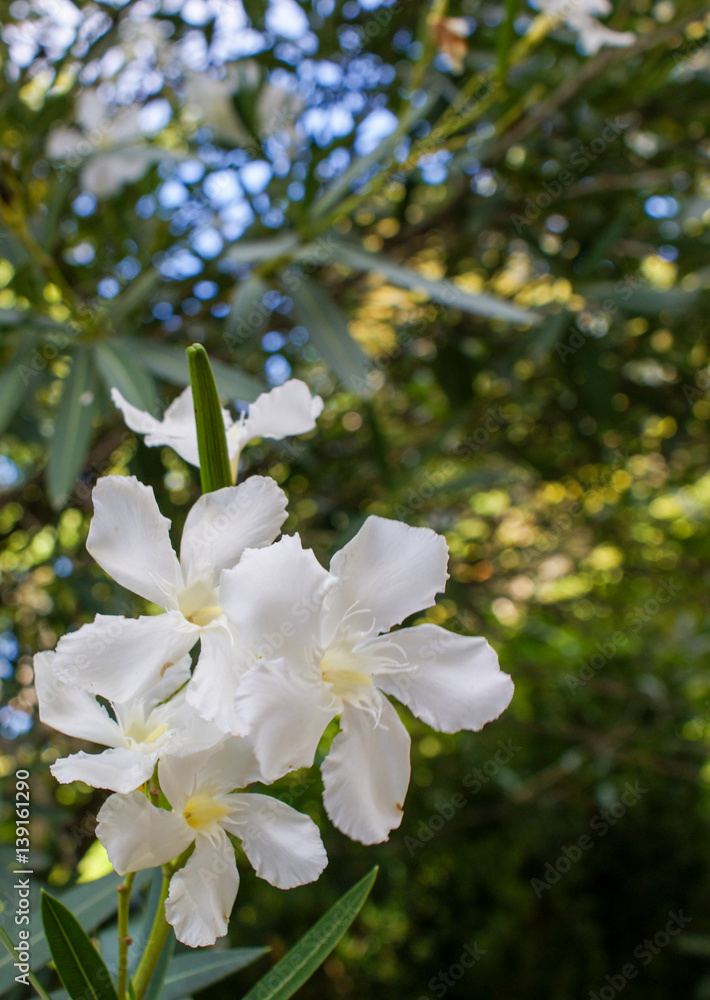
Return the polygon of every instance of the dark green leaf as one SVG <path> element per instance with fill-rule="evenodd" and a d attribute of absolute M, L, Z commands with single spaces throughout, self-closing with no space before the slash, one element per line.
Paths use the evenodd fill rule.
<path fill-rule="evenodd" d="M 26 334 L 22 339 L 14 357 L 6 363 L 5 369 L 0 376 L 0 432 L 3 431 L 14 415 L 23 399 L 27 394 L 33 371 L 29 364 L 35 344 L 34 336 Z"/>
<path fill-rule="evenodd" d="M 186 386 L 190 382 L 185 350 L 175 346 L 155 343 L 130 337 L 122 337 L 117 339 L 122 346 L 136 357 L 156 376 L 174 385 Z M 244 374 L 235 366 L 212 360 L 212 368 L 218 390 L 222 396 L 229 400 L 253 401 L 264 389 L 254 378 Z"/>
<path fill-rule="evenodd" d="M 321 355 L 326 363 L 348 389 L 360 393 L 370 387 L 367 378 L 370 363 L 361 348 L 351 336 L 344 316 L 324 289 L 305 277 L 298 279 L 287 291 L 294 303 L 294 313 L 299 322 L 308 330 L 312 344 Z"/>
<path fill-rule="evenodd" d="M 115 874 L 111 874 L 95 881 L 75 886 L 61 895 L 61 902 L 70 909 L 87 931 L 91 932 L 116 912 L 118 903 L 117 886 L 123 882 L 123 878 Z M 38 969 L 44 966 L 50 958 L 50 953 L 39 913 L 39 905 L 32 909 L 33 917 L 30 927 L 29 945 L 31 950 L 33 968 Z M 6 954 L 0 957 L 0 982 L 5 971 L 11 969 L 13 960 Z M 141 888 L 147 880 L 151 873 L 147 871 L 137 873 L 134 883 L 134 891 Z"/>
<path fill-rule="evenodd" d="M 379 255 L 364 251 L 358 247 L 339 240 L 332 240 L 332 252 L 335 259 L 353 269 L 367 273 L 378 272 L 395 285 L 411 290 L 421 291 L 437 303 L 475 315 L 506 320 L 518 324 L 540 323 L 541 315 L 520 308 L 504 300 L 491 295 L 469 293 L 448 280 L 435 280 L 429 279 L 402 265 L 394 263 Z"/>
<path fill-rule="evenodd" d="M 154 972 L 144 998 L 144 1000 L 166 1000 L 166 995 L 163 988 L 171 965 L 176 944 L 175 934 L 170 933 L 164 944 Z"/>
<path fill-rule="evenodd" d="M 187 356 L 196 422 L 202 492 L 206 493 L 221 489 L 232 485 L 232 480 L 224 421 L 214 378 L 207 353 L 201 345 L 193 345 L 187 349 Z"/>
<path fill-rule="evenodd" d="M 55 419 L 54 433 L 51 441 L 46 473 L 48 493 L 53 506 L 58 509 L 64 505 L 73 491 L 75 480 L 84 467 L 87 451 L 93 432 L 93 421 L 97 410 L 96 395 L 96 374 L 90 349 L 84 347 L 79 349 L 73 357 L 71 370 L 65 382 Z"/>
<path fill-rule="evenodd" d="M 242 1000 L 288 1000 L 310 977 L 327 957 L 344 934 L 362 907 L 376 878 L 379 868 L 375 867 L 343 896 L 301 939 L 246 995 Z"/>
<path fill-rule="evenodd" d="M 186 995 L 200 990 L 247 966 L 269 952 L 267 947 L 224 950 L 209 950 L 180 955 L 174 958 L 169 972 L 164 980 L 163 989 L 153 1000 L 179 1000 Z M 152 1000 L 147 994 L 146 1000 Z"/>
<path fill-rule="evenodd" d="M 56 969 L 65 988 L 73 1000 L 117 1000 L 117 995 L 109 973 L 101 957 L 84 930 L 71 912 L 62 903 L 43 891 L 41 909 L 45 933 Z"/>
<path fill-rule="evenodd" d="M 108 389 L 116 387 L 128 402 L 156 416 L 159 411 L 159 406 L 156 387 L 152 376 L 131 357 L 121 345 L 112 340 L 97 342 L 95 352 L 95 360 L 98 371 Z"/>

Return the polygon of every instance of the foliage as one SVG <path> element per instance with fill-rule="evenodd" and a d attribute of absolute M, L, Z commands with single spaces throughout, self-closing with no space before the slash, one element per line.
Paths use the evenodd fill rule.
<path fill-rule="evenodd" d="M 194 82 L 230 51 L 225 40 L 256 37 L 225 23 L 227 4 L 82 4 L 80 40 L 49 30 L 48 14 L 18 0 L 2 7 L 5 89 L 0 100 L 0 345 L 2 350 L 0 475 L 4 617 L 2 624 L 3 838 L 14 843 L 13 774 L 18 765 L 33 773 L 33 862 L 55 893 L 86 852 L 102 796 L 80 786 L 56 787 L 46 765 L 77 745 L 35 724 L 30 654 L 99 612 L 137 614 L 145 609 L 103 575 L 84 552 L 92 485 L 100 474 L 131 471 L 155 486 L 161 508 L 178 526 L 199 491 L 198 475 L 168 450 L 148 450 L 126 430 L 107 393 L 113 385 L 135 404 L 158 413 L 188 379 L 184 346 L 205 344 L 224 398 L 244 401 L 293 372 L 327 400 L 317 432 L 302 440 L 251 447 L 245 468 L 275 477 L 292 499 L 286 531 L 298 530 L 324 561 L 374 512 L 445 532 L 452 553 L 447 597 L 422 619 L 488 637 L 517 686 L 510 711 L 480 734 L 433 735 L 413 719 L 413 781 L 402 827 L 381 848 L 365 850 L 326 827 L 318 782 L 287 779 L 280 797 L 322 821 L 331 865 L 322 882 L 281 895 L 245 873 L 233 926 L 234 945 L 271 948 L 271 956 L 206 994 L 217 1000 L 248 988 L 377 860 L 381 874 L 360 919 L 300 996 L 437 997 L 449 993 L 562 1000 L 600 990 L 630 962 L 639 970 L 627 989 L 647 998 L 707 997 L 708 777 L 710 620 L 707 611 L 710 379 L 705 331 L 708 302 L 708 19 L 705 4 L 636 0 L 616 6 L 610 25 L 639 34 L 636 46 L 583 57 L 564 25 L 519 53 L 534 12 L 511 3 L 514 30 L 506 44 L 502 5 L 464 0 L 447 11 L 475 22 L 462 75 L 433 47 L 425 4 L 302 3 L 309 30 L 281 36 L 270 3 L 247 4 L 261 51 L 231 63 L 236 92 L 202 116 Z M 164 114 L 170 119 L 129 144 L 129 159 L 150 152 L 144 173 L 107 194 L 91 194 L 88 167 L 111 154 L 116 115 L 134 103 Z M 108 124 L 81 153 L 62 161 L 46 153 L 52 123 L 75 127 L 80 84 L 90 91 L 100 80 Z M 693 922 L 646 964 L 635 952 L 681 909 Z M 398 130 L 376 142 L 371 133 L 396 114 Z M 585 834 L 593 845 L 570 861 Z"/>

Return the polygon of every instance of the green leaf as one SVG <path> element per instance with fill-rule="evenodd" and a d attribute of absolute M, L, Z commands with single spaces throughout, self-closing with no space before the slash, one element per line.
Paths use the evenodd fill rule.
<path fill-rule="evenodd" d="M 207 353 L 201 345 L 193 345 L 187 349 L 187 356 L 196 422 L 201 481 L 203 494 L 233 485 L 232 480 L 225 427 L 217 389 Z"/>
<path fill-rule="evenodd" d="M 90 933 L 117 911 L 117 886 L 123 882 L 123 878 L 115 874 L 111 874 L 95 881 L 75 886 L 62 894 L 60 900 L 74 915 L 81 923 Z M 40 907 L 33 907 L 33 918 L 30 928 L 29 946 L 31 951 L 33 968 L 41 969 L 50 958 L 50 951 L 38 911 Z M 14 959 L 4 954 L 0 959 L 0 983 L 6 970 L 11 970 Z M 138 872 L 134 882 L 134 891 L 142 887 L 150 875 L 150 871 Z"/>
<path fill-rule="evenodd" d="M 322 287 L 302 276 L 287 292 L 293 300 L 293 311 L 298 320 L 308 331 L 311 342 L 327 364 L 347 388 L 359 393 L 369 388 L 368 378 L 369 361 L 359 345 L 351 336 L 344 316 Z"/>
<path fill-rule="evenodd" d="M 63 985 L 73 1000 L 118 1000 L 110 975 L 101 957 L 84 930 L 71 912 L 60 902 L 43 891 L 41 906 L 42 918 L 53 961 Z"/>
<path fill-rule="evenodd" d="M 2 432 L 13 417 L 23 399 L 27 396 L 30 379 L 33 372 L 29 369 L 27 364 L 30 359 L 35 346 L 35 336 L 26 334 L 23 337 L 13 358 L 6 362 L 5 369 L 0 376 L 0 432 Z"/>
<path fill-rule="evenodd" d="M 411 290 L 423 291 L 434 302 L 475 315 L 506 320 L 518 324 L 533 324 L 541 321 L 541 315 L 520 308 L 504 300 L 488 294 L 475 294 L 467 292 L 449 280 L 435 280 L 429 279 L 402 265 L 391 262 L 382 256 L 368 252 L 346 242 L 333 239 L 331 243 L 333 258 L 355 270 L 367 273 L 378 272 L 393 284 Z M 313 251 L 306 247 L 304 253 Z"/>
<path fill-rule="evenodd" d="M 163 987 L 170 967 L 176 945 L 176 939 L 174 934 L 169 934 L 164 944 L 148 988 L 145 995 L 144 1000 L 165 1000 L 165 995 L 163 991 Z"/>
<path fill-rule="evenodd" d="M 125 349 L 113 341 L 99 341 L 95 348 L 95 360 L 98 371 L 107 388 L 117 388 L 128 402 L 154 415 L 158 415 L 159 407 L 156 387 L 152 376 L 139 365 L 135 361 Z"/>
<path fill-rule="evenodd" d="M 261 980 L 247 993 L 243 1000 L 288 1000 L 310 977 L 327 957 L 344 934 L 362 907 L 376 879 L 378 868 L 376 867 L 344 894 L 341 898 Z"/>
<path fill-rule="evenodd" d="M 174 958 L 169 972 L 165 978 L 162 990 L 153 1000 L 179 1000 L 187 995 L 200 990 L 218 981 L 256 961 L 268 952 L 268 947 L 224 950 L 211 950 L 182 954 Z M 146 1000 L 151 999 L 146 994 Z"/>
<path fill-rule="evenodd" d="M 275 260 L 293 253 L 297 248 L 299 241 L 298 234 L 287 232 L 270 238 L 248 241 L 238 241 L 228 254 L 228 259 L 235 263 L 252 264 L 270 260 Z"/>
<path fill-rule="evenodd" d="M 268 290 L 268 285 L 257 275 L 253 274 L 238 285 L 231 299 L 231 307 L 230 312 L 225 321 L 225 340 L 232 350 L 261 331 L 270 312 L 263 304 L 263 296 Z"/>
<path fill-rule="evenodd" d="M 187 386 L 190 382 L 185 350 L 176 346 L 156 343 L 131 337 L 120 337 L 113 340 L 142 362 L 154 375 L 174 385 Z M 228 400 L 252 401 L 265 390 L 258 381 L 242 373 L 237 367 L 212 359 L 212 368 L 219 393 Z"/>
<path fill-rule="evenodd" d="M 93 432 L 93 422 L 97 409 L 96 391 L 97 387 L 96 374 L 90 349 L 84 347 L 79 349 L 73 357 L 71 370 L 66 380 L 55 418 L 54 429 L 46 472 L 48 494 L 54 509 L 59 509 L 66 503 L 74 488 L 75 481 L 85 464 L 87 451 Z"/>

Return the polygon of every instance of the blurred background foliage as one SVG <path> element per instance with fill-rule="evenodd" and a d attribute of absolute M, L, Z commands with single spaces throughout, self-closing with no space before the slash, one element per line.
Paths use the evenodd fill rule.
<path fill-rule="evenodd" d="M 351 844 L 324 820 L 318 777 L 298 775 L 278 786 L 285 798 L 320 821 L 331 861 L 320 883 L 279 894 L 245 867 L 231 935 L 235 944 L 270 945 L 275 958 L 375 861 L 382 866 L 378 884 L 360 919 L 301 997 L 482 996 L 561 1000 L 597 993 L 630 961 L 639 968 L 628 995 L 710 997 L 710 764 L 710 605 L 707 600 L 710 502 L 707 314 L 710 301 L 710 18 L 705 4 L 675 0 L 618 1 L 607 24 L 637 33 L 635 46 L 583 56 L 569 27 L 547 24 L 522 3 L 467 0 L 449 4 L 320 0 L 145 0 L 124 3 L 13 0 L 2 9 L 0 124 L 0 514 L 3 615 L 0 627 L 4 866 L 13 837 L 12 786 L 17 765 L 32 771 L 34 866 L 54 888 L 101 870 L 91 839 L 102 792 L 54 783 L 47 764 L 79 745 L 37 723 L 30 656 L 98 613 L 141 613 L 141 603 L 109 581 L 84 552 L 92 486 L 99 475 L 132 473 L 152 485 L 177 535 L 199 488 L 197 475 L 169 450 L 148 450 L 124 426 L 107 393 L 110 386 L 157 414 L 187 381 L 184 347 L 201 341 L 215 360 L 224 398 L 243 405 L 265 387 L 297 375 L 327 401 L 317 431 L 299 440 L 250 447 L 242 471 L 272 475 L 291 498 L 287 531 L 298 530 L 324 561 L 373 513 L 433 527 L 448 537 L 451 578 L 446 596 L 419 620 L 489 637 L 517 685 L 512 707 L 479 735 L 437 736 L 413 719 L 413 778 L 401 829 L 376 849 Z M 692 922 L 646 965 L 633 951 L 681 909 Z M 206 993 L 216 1000 L 243 991 L 269 959 Z M 482 957 L 459 979 L 461 957 L 477 947 Z M 567 864 L 585 833 L 593 845 Z"/>

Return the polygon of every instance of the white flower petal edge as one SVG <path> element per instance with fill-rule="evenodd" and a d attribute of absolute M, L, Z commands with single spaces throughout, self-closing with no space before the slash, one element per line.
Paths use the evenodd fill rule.
<path fill-rule="evenodd" d="M 202 947 L 214 944 L 216 940 L 226 934 L 231 913 L 237 894 L 240 881 L 233 848 L 224 830 L 220 828 L 212 837 L 198 837 L 195 841 L 195 850 L 183 868 L 173 876 L 165 906 L 166 918 L 173 927 L 177 940 L 190 947 Z"/>
<path fill-rule="evenodd" d="M 226 829 L 241 840 L 244 851 L 259 877 L 282 889 L 288 889 L 316 880 L 327 865 L 328 858 L 317 829 L 312 820 L 284 803 L 265 795 L 251 793 L 231 795 L 232 811 L 224 823 Z"/>
<path fill-rule="evenodd" d="M 391 633 L 386 640 L 388 648 L 399 648 L 407 665 L 407 669 L 375 674 L 373 680 L 377 687 L 406 705 L 419 718 L 437 731 L 451 733 L 461 730 L 478 731 L 501 714 L 509 704 L 515 691 L 511 677 L 500 670 L 497 655 L 484 638 L 459 635 L 435 625 L 423 624 Z M 373 639 L 365 646 L 371 653 L 376 653 L 381 640 Z"/>
<path fill-rule="evenodd" d="M 135 791 L 127 795 L 112 794 L 100 809 L 97 818 L 96 835 L 106 850 L 112 865 L 119 875 L 162 865 L 176 858 L 189 846 L 193 839 L 192 832 L 179 814 L 155 808 L 141 792 Z"/>
<path fill-rule="evenodd" d="M 341 719 L 342 730 L 336 737 L 321 769 L 324 783 L 324 802 L 328 816 L 336 827 L 349 837 L 365 844 L 373 844 L 387 840 L 390 831 L 400 825 L 410 777 L 410 737 L 394 708 L 384 697 L 380 697 L 381 713 L 376 724 L 370 715 L 349 705 L 345 705 Z"/>
<path fill-rule="evenodd" d="M 323 400 L 318 396 L 312 397 L 308 386 L 299 379 L 291 379 L 280 386 L 261 394 L 249 407 L 247 416 L 243 417 L 232 426 L 228 432 L 228 439 L 230 458 L 234 457 L 248 442 L 258 437 L 280 440 L 286 437 L 305 433 L 315 428 L 317 418 L 323 410 Z"/>
<path fill-rule="evenodd" d="M 226 487 L 201 496 L 188 513 L 179 550 L 185 588 L 201 578 L 216 587 L 219 583 L 222 570 L 236 566 L 246 549 L 267 547 L 276 539 L 287 516 L 287 497 L 273 479 L 261 476 L 253 476 L 237 487 Z"/>
<path fill-rule="evenodd" d="M 436 594 L 444 591 L 447 578 L 448 550 L 445 539 L 428 528 L 412 527 L 402 522 L 371 515 L 359 531 L 331 560 L 330 573 L 339 581 L 325 600 L 324 641 L 329 643 L 338 630 L 361 636 L 376 634 L 402 622 L 405 618 L 434 604 Z"/>
<path fill-rule="evenodd" d="M 235 710 L 239 725 L 250 737 L 266 780 L 270 782 L 292 770 L 312 765 L 320 739 L 329 722 L 338 714 L 339 707 L 328 688 L 317 679 L 302 676 L 297 666 L 287 667 L 283 660 L 261 661 L 240 680 L 235 703 Z"/>
<path fill-rule="evenodd" d="M 62 637 L 57 646 L 53 670 L 59 679 L 105 697 L 114 702 L 124 702 L 146 692 L 168 674 L 171 668 L 185 656 L 195 644 L 199 636 L 199 628 L 187 622 L 178 611 L 152 616 L 142 616 L 134 620 L 118 616 L 97 615 L 95 620 Z"/>
<path fill-rule="evenodd" d="M 67 783 L 79 780 L 93 788 L 106 789 L 122 793 L 128 793 L 137 789 L 151 777 L 158 759 L 158 753 L 140 754 L 126 748 L 106 749 L 99 754 L 91 754 L 81 751 L 56 761 L 49 769 L 59 783 Z"/>
<path fill-rule="evenodd" d="M 166 609 L 177 609 L 176 594 L 182 584 L 182 574 L 169 537 L 170 521 L 160 513 L 152 488 L 146 486 L 132 476 L 126 477 L 114 475 L 99 479 L 92 493 L 94 512 L 86 544 L 88 552 L 111 577 L 127 589 Z"/>

